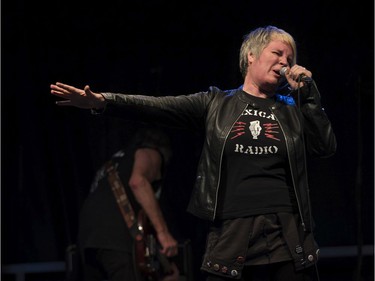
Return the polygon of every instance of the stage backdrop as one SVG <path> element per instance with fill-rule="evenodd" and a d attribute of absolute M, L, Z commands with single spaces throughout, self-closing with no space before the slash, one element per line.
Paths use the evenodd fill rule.
<path fill-rule="evenodd" d="M 338 140 L 338 153 L 329 159 L 309 160 L 312 202 L 317 228 L 317 238 L 321 246 L 336 246 L 364 244 L 373 244 L 373 157 L 374 153 L 373 86 L 373 3 L 318 1 L 303 2 L 299 1 L 198 1 L 109 1 L 105 2 L 60 0 L 43 2 L 19 0 L 2 2 L 2 170 L 2 264 L 63 260 L 66 247 L 75 242 L 78 214 L 95 171 L 110 155 L 121 147 L 140 124 L 112 118 L 93 116 L 86 110 L 58 107 L 54 104 L 57 98 L 50 95 L 49 84 L 59 81 L 81 87 L 89 84 L 93 91 L 107 91 L 151 95 L 167 95 L 188 94 L 206 90 L 212 85 L 225 89 L 238 88 L 242 82 L 238 66 L 238 57 L 242 36 L 255 27 L 271 24 L 289 31 L 298 42 L 298 63 L 310 68 L 321 92 L 325 109 L 331 120 Z M 174 148 L 173 164 L 169 174 L 163 206 L 176 234 L 180 239 L 191 238 L 200 248 L 206 226 L 185 212 L 192 185 L 200 147 L 200 137 L 189 132 L 170 130 Z"/>

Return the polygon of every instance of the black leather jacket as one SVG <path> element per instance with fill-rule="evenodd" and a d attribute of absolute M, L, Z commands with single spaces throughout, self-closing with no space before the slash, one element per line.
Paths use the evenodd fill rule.
<path fill-rule="evenodd" d="M 245 93 L 241 88 L 223 91 L 215 87 L 210 87 L 208 91 L 187 95 L 158 97 L 135 95 L 127 95 L 111 93 L 101 93 L 108 102 L 103 112 L 109 115 L 166 125 L 172 127 L 187 128 L 193 130 L 201 130 L 205 136 L 201 155 L 197 171 L 196 181 L 187 211 L 201 218 L 211 220 L 215 219 L 220 181 L 222 157 L 226 139 L 232 127 L 248 104 L 244 98 Z M 336 139 L 331 127 L 331 124 L 321 105 L 319 92 L 314 82 L 300 89 L 297 105 L 290 105 L 276 100 L 271 110 L 279 122 L 286 140 L 290 168 L 292 175 L 293 183 L 303 227 L 305 231 L 311 231 L 312 223 L 306 165 L 306 152 L 321 157 L 328 157 L 336 152 Z M 257 104 L 251 104 L 255 109 Z"/>

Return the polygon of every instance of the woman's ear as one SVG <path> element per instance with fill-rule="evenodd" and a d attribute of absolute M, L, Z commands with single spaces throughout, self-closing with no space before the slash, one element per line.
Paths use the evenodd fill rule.
<path fill-rule="evenodd" d="M 252 52 L 250 51 L 247 55 L 249 65 L 250 64 L 254 61 L 255 58 Z"/>

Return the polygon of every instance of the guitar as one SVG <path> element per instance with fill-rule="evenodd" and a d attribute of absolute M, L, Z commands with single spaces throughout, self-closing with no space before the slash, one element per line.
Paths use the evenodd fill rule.
<path fill-rule="evenodd" d="M 140 273 L 144 276 L 146 280 L 151 281 L 155 281 L 159 280 L 164 276 L 168 275 L 172 273 L 172 267 L 171 263 L 167 257 L 160 252 L 160 246 L 158 242 L 156 237 L 156 233 L 150 221 L 142 208 L 138 213 L 137 220 L 139 232 L 136 236 L 134 245 L 135 249 L 135 261 Z"/>
<path fill-rule="evenodd" d="M 136 265 L 140 272 L 146 279 L 148 281 L 157 281 L 165 276 L 173 273 L 173 269 L 172 265 L 166 256 L 160 253 L 160 245 L 159 245 L 156 237 L 156 233 L 151 223 L 143 209 L 138 212 L 137 221 L 135 217 L 135 213 L 129 201 L 121 180 L 117 172 L 117 170 L 112 161 L 107 161 L 106 168 L 108 175 L 108 181 L 110 185 L 122 216 L 132 235 L 135 239 L 134 248 L 135 246 L 134 252 Z"/>

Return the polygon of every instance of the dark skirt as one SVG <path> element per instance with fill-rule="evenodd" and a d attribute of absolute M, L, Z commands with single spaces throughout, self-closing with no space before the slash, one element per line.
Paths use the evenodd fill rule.
<path fill-rule="evenodd" d="M 296 266 L 296 270 L 302 269 L 314 263 L 317 259 L 317 251 L 313 250 L 314 256 L 306 258 L 301 241 L 301 236 L 294 214 L 280 213 L 278 214 L 270 214 L 219 221 L 212 224 L 207 238 L 206 249 L 201 269 L 205 271 L 213 274 L 236 279 L 240 279 L 242 274 L 242 270 L 245 265 L 262 265 L 271 264 L 288 261 L 292 261 Z M 309 262 L 299 265 L 304 260 Z"/>

